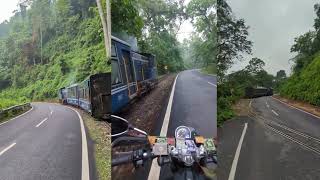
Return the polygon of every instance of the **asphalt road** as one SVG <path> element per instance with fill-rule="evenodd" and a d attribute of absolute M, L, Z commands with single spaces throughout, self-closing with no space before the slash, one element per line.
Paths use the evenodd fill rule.
<path fill-rule="evenodd" d="M 57 104 L 39 103 L 32 103 L 33 109 L 24 115 L 7 123 L 0 125 L 0 179 L 3 180 L 59 180 L 80 180 L 82 175 L 82 144 L 80 124 L 79 118 L 75 112 L 63 106 Z"/>
<path fill-rule="evenodd" d="M 197 70 L 187 70 L 179 73 L 176 83 L 173 100 L 169 124 L 168 129 L 167 136 L 174 136 L 175 129 L 180 125 L 192 127 L 196 129 L 198 133 L 205 137 L 217 137 L 217 122 L 216 118 L 217 112 L 216 105 L 217 101 L 217 96 L 216 77 L 202 74 Z"/>
<path fill-rule="evenodd" d="M 217 94 L 216 77 L 202 74 L 197 70 L 189 70 L 179 73 L 176 81 L 169 122 L 167 133 L 167 137 L 173 137 L 176 128 L 181 125 L 195 128 L 198 133 L 203 136 L 212 138 L 217 136 L 217 125 L 216 116 L 217 112 L 216 105 L 217 101 L 216 100 Z M 172 179 L 172 174 L 169 166 L 163 166 L 160 171 L 160 179 L 165 180 Z"/>
<path fill-rule="evenodd" d="M 190 126 L 196 129 L 198 133 L 206 137 L 216 137 L 217 133 L 216 112 L 216 98 L 217 94 L 216 89 L 216 76 L 205 75 L 196 70 L 188 70 L 186 71 L 180 72 L 177 78 L 175 86 L 172 87 L 173 99 L 170 101 L 170 93 L 167 98 L 167 103 L 163 106 L 154 130 L 153 135 L 158 135 L 162 134 L 173 137 L 175 129 L 179 126 L 183 125 L 186 126 Z M 128 177 L 128 179 L 147 180 L 145 179 L 154 180 L 158 179 L 165 180 L 169 180 L 173 178 L 169 165 L 159 168 L 155 160 L 155 164 L 153 167 L 151 162 L 147 162 L 144 166 L 137 169 L 133 172 L 133 176 Z M 166 120 L 168 114 L 169 112 L 170 118 Z"/>
<path fill-rule="evenodd" d="M 235 179 L 240 180 L 244 179 L 249 180 L 271 180 L 288 180 L 315 180 L 320 179 L 320 118 L 311 115 L 291 107 L 276 100 L 271 97 L 260 97 L 262 98 L 253 99 L 251 105 L 252 106 L 250 116 L 238 117 L 225 123 L 223 127 L 219 130 L 219 150 L 218 154 L 219 160 L 218 179 L 229 179 L 232 171 L 235 172 Z M 243 144 L 239 146 L 240 138 L 244 131 L 244 127 L 247 122 L 247 129 L 243 136 Z M 237 158 L 236 152 L 238 147 L 241 147 L 237 162 Z M 234 168 L 231 167 L 234 163 Z"/>

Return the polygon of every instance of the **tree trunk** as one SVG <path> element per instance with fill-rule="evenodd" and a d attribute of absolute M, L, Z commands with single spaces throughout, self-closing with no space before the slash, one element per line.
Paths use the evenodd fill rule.
<path fill-rule="evenodd" d="M 106 52 L 106 56 L 109 57 L 111 53 L 111 48 L 110 50 L 111 44 L 111 40 L 110 31 L 108 27 L 110 26 L 110 22 L 107 22 L 107 19 L 109 19 L 108 14 L 109 13 L 110 13 L 109 0 L 106 0 L 107 13 L 106 17 L 102 7 L 101 0 L 96 0 L 97 5 L 99 13 L 103 28 L 104 36 L 104 40 Z M 108 11 L 109 9 L 109 12 Z"/>
<path fill-rule="evenodd" d="M 106 19 L 108 35 L 108 46 L 109 56 L 111 56 L 111 4 L 110 0 L 106 0 Z"/>
<path fill-rule="evenodd" d="M 40 21 L 40 54 L 41 64 L 43 64 L 42 52 L 43 42 L 42 29 L 42 25 Z"/>

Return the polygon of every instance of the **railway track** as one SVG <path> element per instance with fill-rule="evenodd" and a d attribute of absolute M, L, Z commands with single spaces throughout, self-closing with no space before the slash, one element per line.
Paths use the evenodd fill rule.
<path fill-rule="evenodd" d="M 254 112 L 253 111 L 251 107 L 250 108 L 249 113 L 249 117 L 256 118 L 260 120 L 262 120 L 261 121 L 265 127 L 277 134 L 297 144 L 303 148 L 316 154 L 320 156 L 320 139 L 312 136 L 303 132 L 290 128 L 283 124 L 281 124 L 268 120 Z"/>

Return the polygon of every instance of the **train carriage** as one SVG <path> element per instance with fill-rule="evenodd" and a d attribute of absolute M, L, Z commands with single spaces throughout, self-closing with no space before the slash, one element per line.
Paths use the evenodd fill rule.
<path fill-rule="evenodd" d="M 63 89 L 67 90 L 65 96 L 60 96 L 62 102 L 64 101 L 68 104 L 79 107 L 79 108 L 83 109 L 88 112 L 94 117 L 100 119 L 106 119 L 111 113 L 111 73 L 100 73 L 98 74 L 92 75 L 79 84 L 75 84 L 69 87 L 63 88 L 60 89 L 59 94 L 61 94 Z"/>
<path fill-rule="evenodd" d="M 90 76 L 82 82 L 59 90 L 59 97 L 61 102 L 79 107 L 90 113 L 95 117 L 105 119 L 109 114 L 118 112 L 130 103 L 136 97 L 141 96 L 155 86 L 157 82 L 157 73 L 155 57 L 153 55 L 146 53 L 132 52 L 130 44 L 115 37 L 112 37 L 111 58 L 112 73 L 101 73 Z"/>
<path fill-rule="evenodd" d="M 272 96 L 273 94 L 273 90 L 272 88 L 258 87 L 254 88 L 252 87 L 248 87 L 246 88 L 245 89 L 245 97 L 248 98 L 256 98 L 264 96 Z"/>
<path fill-rule="evenodd" d="M 111 55 L 112 71 L 112 112 L 114 113 L 118 112 L 125 106 L 133 99 L 138 96 L 142 96 L 146 92 L 155 85 L 157 77 L 155 59 L 153 55 L 145 53 L 140 53 L 132 51 L 130 44 L 115 37 L 112 37 Z M 152 65 L 152 67 L 149 66 Z"/>
<path fill-rule="evenodd" d="M 68 104 L 72 105 L 77 106 L 79 105 L 78 96 L 78 84 L 74 84 L 66 88 L 66 100 L 67 104 Z"/>

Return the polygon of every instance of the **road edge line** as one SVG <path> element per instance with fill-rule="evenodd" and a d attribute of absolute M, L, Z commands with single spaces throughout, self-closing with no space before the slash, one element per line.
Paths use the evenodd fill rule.
<path fill-rule="evenodd" d="M 271 98 L 272 98 L 290 107 L 305 113 L 317 118 L 320 119 L 320 117 L 316 115 L 301 109 L 291 105 L 283 101 L 278 99 L 271 96 Z"/>
<path fill-rule="evenodd" d="M 242 132 L 242 134 L 240 138 L 240 140 L 237 148 L 236 151 L 232 164 L 229 175 L 228 180 L 233 180 L 235 179 L 235 175 L 238 161 L 240 154 L 241 149 L 244 138 L 245 135 L 247 130 L 248 124 L 249 123 L 245 123 L 245 126 Z"/>
<path fill-rule="evenodd" d="M 30 112 L 35 108 L 32 106 L 31 109 L 24 113 L 18 116 L 8 120 L 4 122 L 0 123 L 0 126 L 2 126 L 2 125 L 7 123 L 18 118 L 23 116 Z"/>
<path fill-rule="evenodd" d="M 88 149 L 86 133 L 83 120 L 79 112 L 71 107 L 65 106 L 73 111 L 77 114 L 80 121 L 81 132 L 82 142 L 82 159 L 81 180 L 89 180 L 90 178 L 89 160 L 88 155 Z"/>
<path fill-rule="evenodd" d="M 169 99 L 169 101 L 167 107 L 165 116 L 163 122 L 162 127 L 160 132 L 160 136 L 166 136 L 170 119 L 171 112 L 173 99 L 175 90 L 176 82 L 180 73 L 176 76 L 174 83 L 172 87 L 171 92 Z M 148 176 L 148 180 L 158 180 L 160 176 L 160 172 L 161 168 L 157 163 L 157 159 L 153 159 L 152 163 Z"/>

